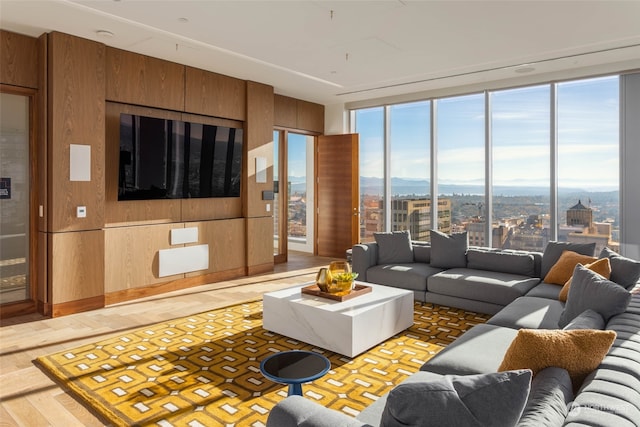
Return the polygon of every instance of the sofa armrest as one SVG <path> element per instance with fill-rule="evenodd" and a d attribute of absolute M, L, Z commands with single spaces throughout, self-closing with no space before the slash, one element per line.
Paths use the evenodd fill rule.
<path fill-rule="evenodd" d="M 280 402 L 271 410 L 266 423 L 266 427 L 365 427 L 369 425 L 340 412 L 325 407 L 317 403 L 300 396 L 294 396 L 288 397 Z"/>
<path fill-rule="evenodd" d="M 378 252 L 378 248 L 377 243 L 373 242 L 367 243 L 357 244 L 352 247 L 352 271 L 358 273 L 358 280 L 366 281 L 366 273 L 367 269 L 377 264 Z"/>

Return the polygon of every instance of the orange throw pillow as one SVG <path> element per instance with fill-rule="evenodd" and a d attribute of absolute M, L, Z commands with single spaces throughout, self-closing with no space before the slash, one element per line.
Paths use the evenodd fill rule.
<path fill-rule="evenodd" d="M 504 371 L 520 369 L 531 369 L 534 375 L 548 367 L 559 367 L 567 370 L 571 378 L 575 391 L 579 388 L 587 375 L 597 368 L 609 350 L 616 337 L 616 332 L 611 330 L 578 329 L 574 330 L 548 330 L 520 329 L 518 333 L 508 349 L 498 371 Z"/>
<path fill-rule="evenodd" d="M 602 276 L 606 279 L 610 278 L 611 271 L 611 267 L 610 262 L 608 258 L 603 258 L 589 264 L 583 265 L 588 269 Z M 572 278 L 570 278 L 564 285 L 562 289 L 559 294 L 558 299 L 563 302 L 566 302 L 571 284 Z"/>
<path fill-rule="evenodd" d="M 556 284 L 562 286 L 572 277 L 574 268 L 578 264 L 584 265 L 598 260 L 598 258 L 584 255 L 571 251 L 563 251 L 557 262 L 553 265 L 545 277 L 544 282 L 551 284 Z"/>

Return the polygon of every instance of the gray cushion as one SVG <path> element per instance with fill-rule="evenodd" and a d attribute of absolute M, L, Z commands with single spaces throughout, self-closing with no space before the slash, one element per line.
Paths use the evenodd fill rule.
<path fill-rule="evenodd" d="M 561 301 L 542 298 L 525 296 L 517 299 L 505 307 L 487 322 L 489 324 L 517 329 L 557 329 L 559 319 L 564 309 L 564 305 Z"/>
<path fill-rule="evenodd" d="M 581 313 L 575 318 L 570 321 L 563 329 L 567 330 L 580 329 L 593 329 L 604 330 L 606 323 L 602 315 L 591 309 L 587 309 Z"/>
<path fill-rule="evenodd" d="M 528 399 L 522 415 L 518 423 L 518 427 L 549 427 L 562 426 L 568 413 L 568 403 L 573 400 L 572 384 L 568 372 L 564 369 L 556 367 L 550 367 L 542 370 L 533 378 Z"/>
<path fill-rule="evenodd" d="M 372 267 L 367 270 L 367 282 L 402 288 L 405 289 L 419 291 L 425 291 L 427 287 L 427 278 L 432 275 L 442 271 L 441 269 L 433 268 L 429 264 L 417 263 L 410 263 L 406 264 L 395 264 L 377 265 Z"/>
<path fill-rule="evenodd" d="M 558 260 L 562 254 L 563 251 L 572 251 L 583 255 L 594 256 L 595 247 L 595 243 L 580 244 L 576 243 L 558 242 L 552 241 L 547 244 L 543 254 L 541 266 L 541 278 L 545 277 L 551 268 Z"/>
<path fill-rule="evenodd" d="M 538 283 L 539 279 L 520 275 L 465 268 L 452 268 L 436 274 L 428 278 L 427 287 L 430 292 L 497 304 L 505 305 L 519 297 L 524 295 Z"/>
<path fill-rule="evenodd" d="M 419 244 L 413 244 L 413 248 L 414 262 L 430 263 L 431 255 L 431 246 L 427 245 Z"/>
<path fill-rule="evenodd" d="M 413 262 L 413 256 L 412 245 L 409 231 L 405 230 L 406 231 L 382 232 L 374 233 L 374 238 L 378 246 L 378 264 L 407 263 Z"/>
<path fill-rule="evenodd" d="M 531 377 L 531 370 L 519 370 L 479 375 L 461 376 L 446 376 L 438 380 L 421 383 L 404 383 L 394 388 L 389 394 L 381 421 L 381 427 L 392 427 L 467 426 L 472 427 L 491 426 L 502 427 L 515 426 L 521 415 L 529 393 Z"/>
<path fill-rule="evenodd" d="M 466 267 L 466 252 L 468 248 L 468 238 L 466 232 L 459 233 L 455 233 L 448 235 L 435 230 L 430 230 L 430 237 L 432 250 L 430 262 L 433 267 L 444 268 Z"/>
<path fill-rule="evenodd" d="M 343 427 L 365 427 L 369 425 L 340 412 L 332 410 L 313 401 L 300 396 L 293 395 L 286 398 L 273 407 L 269 414 L 266 424 L 267 427 L 334 427 L 338 426 Z"/>
<path fill-rule="evenodd" d="M 605 247 L 601 252 L 599 258 L 609 258 L 611 266 L 611 271 L 610 280 L 628 289 L 630 289 L 634 287 L 640 278 L 640 262 L 629 258 L 624 257 L 609 248 Z"/>
<path fill-rule="evenodd" d="M 557 285 L 541 282 L 529 291 L 525 296 L 538 297 L 552 299 L 557 300 L 562 287 Z"/>
<path fill-rule="evenodd" d="M 504 251 L 486 251 L 475 249 L 469 249 L 467 252 L 467 268 L 494 271 L 522 275 L 533 277 L 535 274 L 534 256 L 530 254 L 503 252 Z"/>
<path fill-rule="evenodd" d="M 357 415 L 357 419 L 365 423 L 376 426 L 380 426 L 380 422 L 389 394 L 389 392 L 378 398 Z M 424 382 L 441 379 L 443 375 L 424 371 L 417 371 L 412 374 L 404 380 L 403 380 L 401 384 L 409 383 Z"/>
<path fill-rule="evenodd" d="M 448 346 L 423 364 L 419 370 L 442 374 L 461 375 L 497 372 L 509 346 L 517 335 L 519 330 L 487 324 L 479 324 L 470 329 Z"/>
<path fill-rule="evenodd" d="M 618 285 L 604 278 L 579 264 L 575 268 L 564 312 L 561 316 L 559 323 L 560 327 L 564 327 L 573 319 L 585 310 L 592 309 L 600 314 L 607 321 L 614 315 L 624 312 L 631 298 L 630 292 Z"/>

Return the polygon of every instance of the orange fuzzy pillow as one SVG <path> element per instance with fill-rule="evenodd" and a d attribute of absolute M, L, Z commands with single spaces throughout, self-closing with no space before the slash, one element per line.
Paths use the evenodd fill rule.
<path fill-rule="evenodd" d="M 571 251 L 563 251 L 557 262 L 553 265 L 545 277 L 544 282 L 551 284 L 556 284 L 562 286 L 572 277 L 575 266 L 580 263 L 584 265 L 595 261 L 599 258 L 584 255 Z"/>
<path fill-rule="evenodd" d="M 616 337 L 615 331 L 609 330 L 604 331 L 588 329 L 564 330 L 547 330 L 521 329 L 509 347 L 500 366 L 498 371 L 504 371 L 520 369 L 531 369 L 534 375 L 548 367 L 559 367 L 567 370 L 571 378 L 575 391 L 579 388 L 587 375 L 598 367 L 602 360 L 609 350 Z"/>
<path fill-rule="evenodd" d="M 583 265 L 588 269 L 602 276 L 606 279 L 610 279 L 611 270 L 611 266 L 608 258 L 603 258 L 589 264 Z M 564 285 L 562 289 L 559 294 L 558 299 L 563 302 L 566 302 L 571 284 L 572 279 L 570 278 Z"/>

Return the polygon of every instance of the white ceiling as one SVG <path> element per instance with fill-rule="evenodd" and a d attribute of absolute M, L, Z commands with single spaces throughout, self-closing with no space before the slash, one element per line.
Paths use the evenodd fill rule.
<path fill-rule="evenodd" d="M 52 31 L 58 31 L 101 42 L 107 45 L 274 86 L 276 93 L 325 104 L 336 104 L 512 78 L 526 74 L 516 72 L 531 69 L 526 76 L 587 67 L 596 68 L 605 64 L 612 72 L 640 68 L 640 1 L 535 1 L 513 0 L 491 1 L 420 1 L 398 0 L 372 1 L 300 1 L 75 0 L 0 0 L 0 28 L 33 36 Z M 113 33 L 112 37 L 98 36 L 98 29 Z"/>

